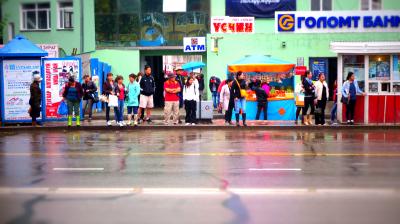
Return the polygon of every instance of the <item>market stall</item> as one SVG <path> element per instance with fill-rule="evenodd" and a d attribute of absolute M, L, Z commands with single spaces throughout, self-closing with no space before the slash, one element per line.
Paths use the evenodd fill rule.
<path fill-rule="evenodd" d="M 228 73 L 235 73 L 242 70 L 246 75 L 246 81 L 250 84 L 256 80 L 262 80 L 263 84 L 269 86 L 265 89 L 269 89 L 268 108 L 268 120 L 295 120 L 295 115 L 294 88 L 294 78 L 292 70 L 295 66 L 295 64 L 267 56 L 248 56 L 228 65 Z M 247 89 L 248 94 L 246 107 L 247 119 L 250 120 L 255 120 L 257 109 L 257 103 L 255 91 L 251 89 Z M 260 117 L 264 117 L 262 112 Z"/>

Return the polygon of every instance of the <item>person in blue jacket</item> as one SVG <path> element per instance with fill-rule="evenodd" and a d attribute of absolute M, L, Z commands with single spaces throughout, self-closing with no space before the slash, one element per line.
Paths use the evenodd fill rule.
<path fill-rule="evenodd" d="M 343 85 L 341 92 L 342 94 L 342 100 L 341 100 L 344 105 L 346 105 L 346 114 L 347 124 L 352 125 L 354 124 L 354 115 L 356 102 L 357 94 L 365 95 L 366 94 L 360 90 L 357 80 L 355 80 L 355 76 L 353 72 L 349 72 L 347 76 L 346 80 Z"/>
<path fill-rule="evenodd" d="M 127 114 L 128 120 L 128 125 L 132 125 L 132 117 L 134 121 L 133 123 L 136 127 L 138 124 L 138 112 L 139 104 L 140 86 L 138 82 L 136 80 L 136 75 L 132 73 L 132 74 L 129 75 L 129 83 L 127 86 L 127 99 L 126 97 L 128 116 Z"/>

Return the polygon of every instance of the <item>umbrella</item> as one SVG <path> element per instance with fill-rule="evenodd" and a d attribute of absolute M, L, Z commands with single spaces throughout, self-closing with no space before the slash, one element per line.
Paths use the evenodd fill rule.
<path fill-rule="evenodd" d="M 205 67 L 205 64 L 203 62 L 197 61 L 193 61 L 195 62 L 190 62 L 183 65 L 182 64 L 182 69 L 188 71 L 188 70 L 192 70 Z"/>

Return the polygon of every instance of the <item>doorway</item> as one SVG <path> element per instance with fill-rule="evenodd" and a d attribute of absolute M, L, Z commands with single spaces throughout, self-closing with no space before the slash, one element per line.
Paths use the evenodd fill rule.
<path fill-rule="evenodd" d="M 160 108 L 160 107 L 164 107 L 164 86 L 165 78 L 163 68 L 163 61 L 162 56 L 145 56 L 144 61 L 145 59 L 145 64 L 150 66 L 152 70 L 152 74 L 154 78 L 156 89 L 155 88 L 154 101 L 154 106 Z"/>
<path fill-rule="evenodd" d="M 337 57 L 322 57 L 320 58 L 309 58 L 309 68 L 313 75 L 313 80 L 318 80 L 318 77 L 319 73 L 323 72 L 324 73 L 326 77 L 326 81 L 328 85 L 329 91 L 329 100 L 333 100 L 334 83 L 337 78 L 338 69 L 337 68 Z"/>

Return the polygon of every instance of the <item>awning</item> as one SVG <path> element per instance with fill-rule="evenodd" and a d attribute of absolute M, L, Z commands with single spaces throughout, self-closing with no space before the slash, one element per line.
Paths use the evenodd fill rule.
<path fill-rule="evenodd" d="M 295 67 L 295 64 L 285 61 L 267 56 L 257 55 L 253 55 L 255 56 L 248 56 L 239 60 L 228 65 L 228 71 L 231 72 L 236 72 L 240 71 L 245 72 L 257 72 L 280 73 L 286 73 L 288 72 Z"/>
<path fill-rule="evenodd" d="M 331 42 L 330 46 L 330 50 L 333 52 L 340 54 L 375 54 L 380 53 L 378 54 L 387 53 L 400 53 L 400 42 L 398 41 L 392 41 L 390 42 Z"/>

